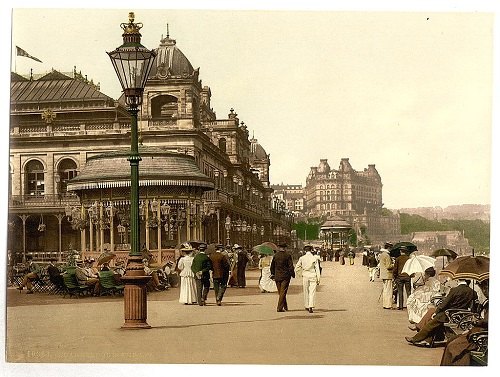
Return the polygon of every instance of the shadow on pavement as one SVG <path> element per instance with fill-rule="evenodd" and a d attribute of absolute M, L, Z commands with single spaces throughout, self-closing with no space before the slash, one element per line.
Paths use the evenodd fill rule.
<path fill-rule="evenodd" d="M 324 317 L 323 315 L 316 315 L 311 315 L 289 316 L 284 316 L 276 318 L 266 319 L 249 320 L 235 321 L 228 321 L 205 323 L 199 323 L 180 325 L 153 326 L 149 331 L 157 329 L 177 329 L 206 326 L 219 325 L 239 324 L 248 323 L 269 322 L 276 321 L 294 319 L 303 320 L 316 319 L 320 319 Z"/>

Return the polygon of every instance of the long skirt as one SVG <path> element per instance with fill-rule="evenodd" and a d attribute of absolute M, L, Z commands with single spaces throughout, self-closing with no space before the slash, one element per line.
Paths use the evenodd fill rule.
<path fill-rule="evenodd" d="M 195 279 L 194 277 L 184 276 L 186 277 L 181 277 L 180 292 L 179 302 L 186 304 L 192 304 L 197 302 L 197 293 Z"/>
<path fill-rule="evenodd" d="M 269 265 L 266 267 L 262 268 L 261 273 L 261 277 L 259 281 L 259 287 L 262 293 L 263 292 L 277 292 L 277 287 L 275 281 L 270 278 L 271 274 Z"/>
<path fill-rule="evenodd" d="M 383 283 L 382 300 L 383 308 L 389 309 L 392 308 L 393 300 L 393 280 L 391 279 L 383 279 Z"/>

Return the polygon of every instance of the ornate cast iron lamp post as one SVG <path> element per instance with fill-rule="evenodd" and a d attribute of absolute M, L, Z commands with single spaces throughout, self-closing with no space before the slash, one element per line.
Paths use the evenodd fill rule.
<path fill-rule="evenodd" d="M 143 27 L 142 23 L 134 23 L 134 12 L 129 12 L 129 22 L 120 25 L 123 30 L 123 44 L 113 51 L 108 53 L 123 90 L 128 110 L 131 115 L 131 146 L 129 159 L 131 170 L 130 207 L 131 245 L 125 276 L 122 278 L 126 284 L 124 292 L 124 313 L 125 321 L 121 328 L 126 329 L 134 329 L 151 328 L 147 321 L 147 307 L 146 284 L 150 277 L 145 275 L 140 248 L 139 196 L 139 164 L 141 160 L 138 150 L 137 114 L 142 103 L 142 97 L 146 81 L 157 53 L 149 50 L 140 44 L 141 36 L 139 30 Z"/>

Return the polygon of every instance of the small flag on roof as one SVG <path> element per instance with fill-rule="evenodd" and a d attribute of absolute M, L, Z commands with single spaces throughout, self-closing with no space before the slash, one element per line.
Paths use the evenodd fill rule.
<path fill-rule="evenodd" d="M 23 49 L 17 46 L 16 47 L 16 52 L 17 56 L 21 56 L 25 57 L 30 58 L 38 62 L 42 63 L 42 61 L 35 57 L 29 54 Z"/>

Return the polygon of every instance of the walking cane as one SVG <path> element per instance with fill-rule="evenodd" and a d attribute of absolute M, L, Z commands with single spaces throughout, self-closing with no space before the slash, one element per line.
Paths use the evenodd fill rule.
<path fill-rule="evenodd" d="M 377 302 L 380 302 L 380 300 L 382 296 L 384 288 L 382 286 L 382 289 L 379 297 Z"/>

